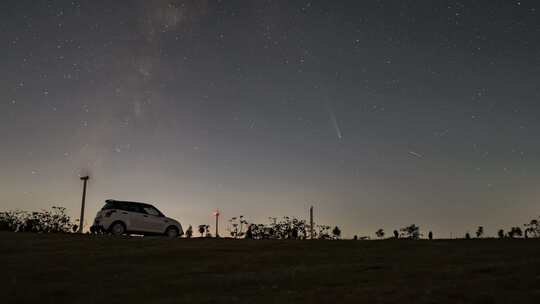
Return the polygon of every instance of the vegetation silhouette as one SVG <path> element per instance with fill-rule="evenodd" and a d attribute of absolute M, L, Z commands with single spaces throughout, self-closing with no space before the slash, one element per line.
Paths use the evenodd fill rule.
<path fill-rule="evenodd" d="M 532 219 L 529 223 L 524 225 L 526 227 L 525 230 L 525 237 L 528 238 L 528 237 L 539 238 L 540 236 L 540 217 L 537 219 Z"/>
<path fill-rule="evenodd" d="M 508 237 L 512 239 L 516 237 L 521 237 L 523 234 L 523 232 L 521 228 L 519 227 L 511 227 L 510 231 L 508 233 Z"/>
<path fill-rule="evenodd" d="M 191 238 L 193 234 L 193 230 L 192 225 L 189 225 L 189 226 L 186 231 L 185 233 L 185 237 L 189 239 L 190 238 Z"/>
<path fill-rule="evenodd" d="M 198 226 L 198 231 L 200 235 L 200 237 L 211 237 L 210 230 L 209 232 L 210 225 L 204 224 L 202 224 Z"/>
<path fill-rule="evenodd" d="M 244 219 L 243 215 L 238 216 L 240 217 L 234 217 L 229 220 L 229 225 L 228 230 L 230 233 L 231 237 L 236 238 L 240 238 L 244 236 L 245 235 L 244 228 L 248 228 L 248 222 Z"/>
<path fill-rule="evenodd" d="M 337 240 L 341 238 L 341 231 L 338 226 L 335 226 L 333 230 L 332 229 L 332 234 L 334 239 Z"/>
<path fill-rule="evenodd" d="M 54 206 L 49 210 L 44 210 L 32 212 L 17 210 L 0 212 L 0 231 L 48 233 L 68 233 L 77 231 L 76 220 L 72 220 L 66 213 L 66 208 Z M 263 239 L 296 240 L 303 240 L 311 238 L 311 228 L 306 220 L 285 216 L 279 219 L 275 217 L 269 217 L 269 224 L 258 224 L 248 222 L 244 215 L 230 218 L 228 229 L 231 238 L 241 238 L 259 240 Z M 531 220 L 522 226 L 512 226 L 507 233 L 502 229 L 498 230 L 497 235 L 498 239 L 531 238 L 540 238 L 540 217 Z M 337 240 L 342 238 L 342 231 L 338 226 L 334 226 L 314 224 L 313 238 L 323 240 Z M 417 224 L 412 224 L 393 231 L 393 239 L 403 239 L 417 240 L 421 238 L 420 228 Z M 202 224 L 197 226 L 200 237 L 212 237 L 210 230 L 210 225 Z M 484 238 L 485 233 L 484 226 L 478 226 L 475 232 L 476 239 Z M 386 233 L 382 227 L 374 232 L 378 239 L 383 239 Z M 193 238 L 193 228 L 190 224 L 185 233 L 185 238 Z M 371 237 L 354 235 L 353 240 L 367 240 Z M 429 231 L 427 236 L 428 240 L 433 240 L 433 232 Z M 468 231 L 465 235 L 466 240 L 473 239 Z"/>
<path fill-rule="evenodd" d="M 479 238 L 481 238 L 484 234 L 484 230 L 483 226 L 479 226 L 477 229 L 476 233 L 476 237 Z"/>
<path fill-rule="evenodd" d="M 419 239 L 421 235 L 419 226 L 418 226 L 414 224 L 407 226 L 400 229 L 401 233 L 401 236 L 408 239 L 417 240 Z"/>
<path fill-rule="evenodd" d="M 30 212 L 16 210 L 14 211 L 0 212 L 0 230 L 8 231 L 21 232 L 56 233 L 66 233 L 77 230 L 76 219 L 74 222 L 66 213 L 66 208 L 62 207 L 54 206 L 49 210 L 45 210 Z"/>
<path fill-rule="evenodd" d="M 269 224 L 264 224 L 250 223 L 243 215 L 236 217 L 232 217 L 229 221 L 229 225 L 228 230 L 232 238 L 241 238 L 258 240 L 267 239 L 294 240 L 304 240 L 311 237 L 311 230 L 309 225 L 306 220 L 300 219 L 293 217 L 285 216 L 279 219 L 276 217 L 269 217 Z M 314 231 L 313 235 L 315 239 L 341 239 L 341 231 L 337 225 L 331 230 L 331 226 L 327 225 L 314 225 Z"/>

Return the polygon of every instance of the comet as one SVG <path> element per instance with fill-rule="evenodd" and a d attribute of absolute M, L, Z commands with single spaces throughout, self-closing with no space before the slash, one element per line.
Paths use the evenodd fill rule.
<path fill-rule="evenodd" d="M 423 155 L 414 151 L 409 151 L 409 154 L 418 158 L 423 158 Z"/>
<path fill-rule="evenodd" d="M 335 114 L 331 107 L 329 110 L 330 118 L 332 125 L 336 133 L 337 138 L 340 140 L 343 138 L 342 132 L 338 122 Z"/>

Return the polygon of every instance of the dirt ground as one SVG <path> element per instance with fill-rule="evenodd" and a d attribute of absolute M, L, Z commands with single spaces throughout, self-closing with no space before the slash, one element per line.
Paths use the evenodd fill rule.
<path fill-rule="evenodd" d="M 178 239 L 73 235 L 50 235 L 0 232 L 0 257 L 3 266 L 0 273 L 1 303 L 232 303 L 514 303 L 540 303 L 540 240 L 447 240 L 425 241 L 389 240 L 377 241 L 261 241 L 218 239 Z"/>

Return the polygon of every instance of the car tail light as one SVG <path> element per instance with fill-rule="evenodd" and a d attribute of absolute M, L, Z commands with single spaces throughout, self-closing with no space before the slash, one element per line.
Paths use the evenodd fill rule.
<path fill-rule="evenodd" d="M 110 210 L 109 212 L 108 210 L 105 214 L 105 217 L 110 217 L 114 212 L 115 214 L 116 210 Z"/>

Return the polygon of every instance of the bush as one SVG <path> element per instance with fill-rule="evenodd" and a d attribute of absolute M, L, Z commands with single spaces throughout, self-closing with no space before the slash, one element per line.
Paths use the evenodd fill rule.
<path fill-rule="evenodd" d="M 402 233 L 402 237 L 415 240 L 419 239 L 421 235 L 420 234 L 420 228 L 414 224 L 407 226 L 400 229 L 400 230 Z"/>
<path fill-rule="evenodd" d="M 186 238 L 191 238 L 193 234 L 193 229 L 191 225 L 189 225 L 189 226 L 185 233 Z"/>
<path fill-rule="evenodd" d="M 534 219 L 529 222 L 531 223 L 525 224 L 526 229 L 525 230 L 525 237 L 539 238 L 540 236 L 540 216 L 539 219 Z"/>
<path fill-rule="evenodd" d="M 66 213 L 66 209 L 62 207 L 53 206 L 50 211 L 48 210 L 44 210 L 36 212 L 28 212 L 17 210 L 14 211 L 0 212 L 0 230 L 6 231 L 25 232 L 54 233 L 67 233 L 71 231 L 75 225 Z"/>
<path fill-rule="evenodd" d="M 484 230 L 483 226 L 479 226 L 476 232 L 476 236 L 477 238 L 481 238 L 484 234 Z"/>
<path fill-rule="evenodd" d="M 521 237 L 523 234 L 523 232 L 521 228 L 519 227 L 511 227 L 510 231 L 508 233 L 508 237 L 510 238 Z"/>
<path fill-rule="evenodd" d="M 269 217 L 270 223 L 268 224 L 261 224 L 249 223 L 242 217 L 240 222 L 237 220 L 241 218 L 232 218 L 230 222 L 231 223 L 229 231 L 231 232 L 231 237 L 244 237 L 248 239 L 254 239 L 258 240 L 263 239 L 298 239 L 302 240 L 310 237 L 309 223 L 308 225 L 305 220 L 301 220 L 294 217 L 286 216 L 280 219 L 273 217 Z M 320 239 L 332 239 L 331 235 L 330 226 L 324 225 L 316 225 L 317 233 L 314 233 L 314 237 Z M 340 230 L 338 235 L 334 234 L 335 239 L 340 237 L 341 233 Z M 246 232 L 243 231 L 243 226 L 246 226 Z M 334 232 L 339 231 L 334 228 Z"/>
<path fill-rule="evenodd" d="M 341 235 L 341 231 L 337 225 L 332 231 L 332 235 L 335 240 L 340 239 Z"/>
<path fill-rule="evenodd" d="M 228 230 L 230 233 L 231 237 L 236 238 L 240 238 L 244 236 L 245 235 L 244 228 L 248 228 L 248 224 L 247 222 L 241 214 L 239 217 L 234 217 L 229 220 L 229 225 Z"/>

